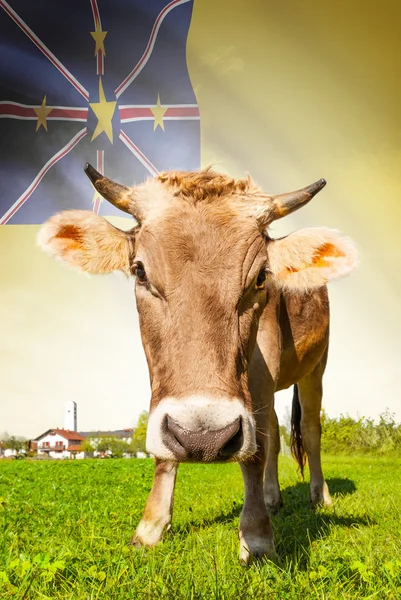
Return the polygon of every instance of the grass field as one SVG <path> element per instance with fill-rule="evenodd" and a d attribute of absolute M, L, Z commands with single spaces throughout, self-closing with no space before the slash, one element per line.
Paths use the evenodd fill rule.
<path fill-rule="evenodd" d="M 280 474 L 285 506 L 273 519 L 280 564 L 263 561 L 246 568 L 239 565 L 237 530 L 243 495 L 242 480 L 238 465 L 181 465 L 178 475 L 173 526 L 162 544 L 152 550 L 137 550 L 127 545 L 140 516 L 152 483 L 153 465 L 152 460 L 97 460 L 62 462 L 0 461 L 0 598 L 121 599 L 228 599 L 363 598 L 392 599 L 401 598 L 401 460 L 366 457 L 324 457 L 324 469 L 335 503 L 335 508 L 312 511 L 308 506 L 308 487 L 299 481 L 292 458 L 280 458 Z"/>

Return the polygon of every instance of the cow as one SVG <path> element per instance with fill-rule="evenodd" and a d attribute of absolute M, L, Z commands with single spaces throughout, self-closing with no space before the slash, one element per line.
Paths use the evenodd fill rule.
<path fill-rule="evenodd" d="M 48 253 L 87 273 L 102 274 L 120 271 L 135 278 L 135 294 L 143 346 L 149 370 L 151 395 L 146 444 L 148 452 L 155 456 L 155 478 L 145 509 L 131 542 L 140 546 L 155 546 L 170 526 L 177 469 L 179 462 L 239 462 L 244 481 L 244 500 L 239 527 L 240 560 L 247 564 L 254 558 L 276 556 L 270 513 L 282 505 L 278 476 L 279 430 L 274 405 L 274 392 L 294 386 L 293 415 L 293 451 L 302 471 L 306 455 L 310 471 L 310 498 L 312 505 L 331 505 L 331 498 L 322 472 L 320 450 L 320 414 L 322 398 L 322 379 L 327 360 L 329 337 L 329 303 L 326 283 L 350 273 L 357 266 L 358 254 L 354 242 L 335 229 L 308 227 L 276 239 L 271 238 L 268 225 L 307 204 L 327 184 L 323 178 L 298 191 L 274 195 L 263 192 L 250 177 L 236 179 L 208 168 L 189 172 L 167 171 L 130 188 L 106 178 L 88 164 L 84 168 L 94 187 L 107 201 L 135 218 L 131 230 L 120 230 L 93 212 L 76 210 L 64 211 L 53 216 L 40 228 L 38 243 Z"/>

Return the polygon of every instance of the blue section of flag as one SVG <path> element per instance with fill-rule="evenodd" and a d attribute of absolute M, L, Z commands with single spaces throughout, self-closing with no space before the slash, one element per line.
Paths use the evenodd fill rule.
<path fill-rule="evenodd" d="M 6 222 L 10 224 L 24 223 L 39 224 L 57 211 L 76 208 L 92 210 L 94 190 L 83 172 L 85 161 L 96 167 L 98 150 L 103 150 L 105 175 L 127 185 L 140 182 L 151 175 L 152 167 L 144 166 L 147 162 L 159 171 L 174 169 L 192 170 L 200 167 L 200 123 L 197 117 L 164 121 L 164 131 L 159 125 L 155 130 L 153 117 L 128 123 L 120 120 L 119 106 L 155 106 L 159 95 L 161 106 L 196 106 L 196 100 L 189 77 L 186 62 L 186 43 L 192 12 L 192 1 L 140 0 L 97 0 L 102 30 L 107 32 L 105 39 L 104 73 L 101 77 L 106 100 L 118 102 L 112 120 L 113 142 L 103 133 L 91 141 L 98 120 L 88 103 L 99 102 L 99 79 L 94 38 L 90 35 L 95 29 L 91 0 L 10 0 L 0 2 L 0 220 L 20 198 L 24 198 L 29 187 L 46 164 L 80 132 L 86 128 L 86 134 L 71 151 L 50 167 L 34 191 Z M 42 125 L 36 131 L 38 121 L 31 108 L 30 119 L 22 119 L 20 114 L 6 114 L 5 103 L 19 103 L 28 107 L 41 105 L 46 95 L 46 106 L 88 108 L 86 122 L 66 120 L 46 120 L 47 132 Z M 89 94 L 89 102 L 51 62 L 8 13 L 10 6 L 18 17 L 40 40 Z M 139 62 L 150 40 L 152 30 L 160 14 L 168 5 L 172 8 L 161 21 L 152 50 L 148 53 L 146 63 L 130 85 L 116 98 L 116 90 Z M 120 130 L 125 133 L 145 158 L 142 162 L 119 138 Z M 99 213 L 105 215 L 122 214 L 105 202 L 101 202 Z"/>

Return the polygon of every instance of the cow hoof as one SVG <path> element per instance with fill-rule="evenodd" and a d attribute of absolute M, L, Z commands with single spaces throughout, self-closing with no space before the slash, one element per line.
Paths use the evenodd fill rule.
<path fill-rule="evenodd" d="M 333 502 L 329 492 L 329 490 L 327 485 L 325 481 L 323 487 L 319 486 L 311 487 L 310 496 L 310 501 L 313 507 L 321 506 L 328 507 L 333 506 Z"/>
<path fill-rule="evenodd" d="M 283 502 L 281 496 L 272 498 L 270 495 L 270 497 L 265 495 L 265 504 L 268 510 L 271 514 L 275 514 L 278 513 L 283 506 Z"/>
<path fill-rule="evenodd" d="M 157 545 L 162 539 L 164 532 L 170 528 L 170 524 L 158 523 L 147 522 L 142 520 L 139 524 L 130 542 L 130 545 L 138 548 L 143 547 L 153 547 Z"/>
<path fill-rule="evenodd" d="M 254 535 L 244 535 L 240 533 L 240 551 L 239 556 L 240 562 L 247 566 L 251 564 L 254 560 L 265 558 L 275 561 L 277 560 L 277 555 L 274 547 L 274 543 L 272 539 Z"/>
<path fill-rule="evenodd" d="M 135 535 L 137 534 L 134 534 L 131 539 L 129 543 L 129 546 L 134 547 L 138 549 L 144 547 L 142 540 Z"/>

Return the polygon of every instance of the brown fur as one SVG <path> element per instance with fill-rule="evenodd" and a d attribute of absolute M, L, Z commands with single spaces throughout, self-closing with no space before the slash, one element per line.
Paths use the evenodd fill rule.
<path fill-rule="evenodd" d="M 129 274 L 138 262 L 144 265 L 148 281 L 136 284 L 136 297 L 143 344 L 149 368 L 151 388 L 151 414 L 163 399 L 171 397 L 184 402 L 188 396 L 239 398 L 247 409 L 253 412 L 256 425 L 257 453 L 242 464 L 246 491 L 245 504 L 240 523 L 241 556 L 271 554 L 273 543 L 270 520 L 265 506 L 278 507 L 281 502 L 277 471 L 278 428 L 274 413 L 274 391 L 299 383 L 301 413 L 299 422 L 311 470 L 311 498 L 313 502 L 330 501 L 320 464 L 320 431 L 318 425 L 322 392 L 321 383 L 326 363 L 329 333 L 329 307 L 325 282 L 349 273 L 356 264 L 356 252 L 351 242 L 338 232 L 321 228 L 305 229 L 278 240 L 267 238 L 263 230 L 272 213 L 272 198 L 262 193 L 250 179 L 234 179 L 207 169 L 200 172 L 183 173 L 178 171 L 162 174 L 130 191 L 131 207 L 142 224 L 130 232 L 122 232 L 92 213 L 73 211 L 53 216 L 43 228 L 39 241 L 45 249 L 84 271 L 104 273 L 119 269 Z M 154 545 L 170 520 L 176 467 L 157 461 L 155 483 L 134 543 Z M 267 272 L 266 282 L 259 287 L 256 282 L 261 269 Z"/>
<path fill-rule="evenodd" d="M 131 273 L 131 258 L 134 251 L 135 228 L 128 232 L 124 232 L 112 226 L 109 222 L 93 213 L 82 211 L 65 211 L 50 218 L 43 229 L 39 232 L 38 241 L 42 248 L 75 267 L 88 272 L 97 274 L 110 273 L 120 269 L 128 275 Z"/>
<path fill-rule="evenodd" d="M 185 172 L 177 171 L 160 173 L 157 179 L 162 183 L 174 189 L 175 195 L 180 196 L 189 200 L 193 203 L 205 201 L 210 201 L 223 196 L 244 195 L 254 192 L 258 189 L 252 182 L 250 178 L 244 179 L 237 179 L 231 178 L 223 174 L 215 173 L 210 167 L 206 169 L 198 172 Z"/>
<path fill-rule="evenodd" d="M 328 257 L 343 257 L 346 255 L 340 249 L 333 244 L 327 243 L 321 246 L 318 251 L 313 258 L 312 261 L 313 264 L 318 267 L 325 267 L 330 266 L 330 261 L 329 263 Z"/>
<path fill-rule="evenodd" d="M 132 538 L 130 544 L 136 546 L 146 545 L 151 546 L 157 544 L 160 538 L 169 527 L 172 518 L 173 506 L 173 498 L 175 482 L 177 470 L 177 463 L 170 461 L 162 461 L 155 459 L 155 476 L 153 485 L 144 510 L 141 525 Z"/>
<path fill-rule="evenodd" d="M 150 369 L 152 390 L 152 407 L 156 406 L 161 398 L 168 396 L 180 397 L 204 391 L 206 380 L 208 389 L 234 396 L 244 397 L 245 403 L 250 404 L 245 377 L 246 366 L 234 379 L 231 374 L 237 371 L 237 353 L 227 349 L 237 347 L 238 327 L 244 329 L 244 341 L 253 321 L 249 317 L 259 309 L 249 306 L 249 297 L 239 298 L 243 280 L 256 254 L 264 251 L 264 243 L 254 224 L 239 218 L 227 207 L 225 211 L 217 204 L 213 210 L 207 205 L 192 207 L 185 202 L 169 210 L 167 214 L 145 226 L 138 235 L 139 259 L 147 266 L 148 278 L 163 297 L 168 299 L 170 319 L 166 319 L 163 313 L 164 304 L 142 286 L 136 286 L 137 305 L 141 319 L 142 338 Z M 239 319 L 233 308 L 239 303 L 242 310 Z M 255 250 L 249 254 L 249 242 L 254 239 Z M 165 245 L 158 244 L 161 238 L 169 241 Z M 233 248 L 242 256 L 240 263 Z M 210 360 L 217 366 L 210 370 Z M 258 298 L 264 303 L 263 292 Z M 205 354 L 205 344 L 211 349 Z M 259 264 L 263 267 L 263 257 Z"/>
<path fill-rule="evenodd" d="M 82 237 L 80 229 L 75 225 L 69 224 L 65 224 L 67 225 L 62 225 L 56 234 L 56 238 L 69 240 L 71 246 L 73 246 L 73 243 L 76 242 L 76 248 L 79 248 L 82 243 Z"/>

